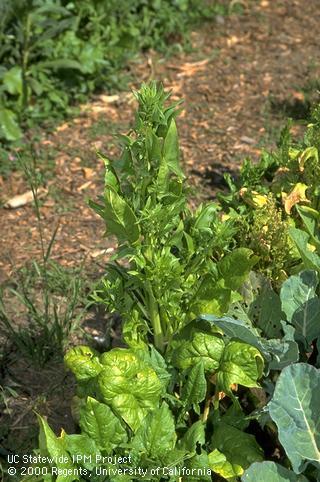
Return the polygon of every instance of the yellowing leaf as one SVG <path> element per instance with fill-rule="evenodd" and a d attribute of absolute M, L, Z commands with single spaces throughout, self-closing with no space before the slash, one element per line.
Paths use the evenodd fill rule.
<path fill-rule="evenodd" d="M 309 201 L 306 197 L 305 193 L 308 186 L 302 183 L 297 183 L 291 192 L 287 195 L 286 196 L 283 192 L 283 196 L 285 211 L 289 215 L 293 206 L 301 202 L 309 202 Z"/>
<path fill-rule="evenodd" d="M 210 467 L 212 471 L 220 475 L 226 479 L 232 478 L 237 476 L 241 476 L 245 470 L 239 465 L 230 463 L 227 459 L 225 455 L 217 449 L 208 454 Z"/>

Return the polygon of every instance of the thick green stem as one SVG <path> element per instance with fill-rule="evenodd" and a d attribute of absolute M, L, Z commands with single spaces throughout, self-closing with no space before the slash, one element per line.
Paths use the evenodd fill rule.
<path fill-rule="evenodd" d="M 158 305 L 155 299 L 152 288 L 151 283 L 147 280 L 146 285 L 148 296 L 148 300 L 150 317 L 153 330 L 155 346 L 160 352 L 164 352 L 164 348 L 165 346 L 164 341 L 164 337 L 162 329 L 160 315 Z"/>

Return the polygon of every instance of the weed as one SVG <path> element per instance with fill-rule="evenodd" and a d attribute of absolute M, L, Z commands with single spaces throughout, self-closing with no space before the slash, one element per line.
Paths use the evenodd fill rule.
<path fill-rule="evenodd" d="M 21 272 L 17 288 L 7 287 L 0 290 L 0 324 L 6 336 L 20 353 L 32 360 L 37 365 L 42 366 L 55 356 L 61 357 L 70 335 L 78 325 L 79 315 L 78 311 L 82 290 L 82 281 L 80 276 L 67 275 L 65 271 L 55 263 L 50 261 L 50 255 L 58 229 L 57 225 L 47 246 L 45 246 L 38 193 L 40 179 L 35 165 L 21 158 L 20 162 L 32 191 L 34 200 L 34 207 L 38 225 L 42 257 L 41 263 L 33 262 L 32 271 L 25 273 Z M 22 309 L 22 317 L 26 318 L 22 323 L 17 322 L 17 316 L 13 314 L 18 305 Z M 14 306 L 14 310 L 7 308 L 9 304 Z M 33 283 L 29 283 L 33 277 Z"/>

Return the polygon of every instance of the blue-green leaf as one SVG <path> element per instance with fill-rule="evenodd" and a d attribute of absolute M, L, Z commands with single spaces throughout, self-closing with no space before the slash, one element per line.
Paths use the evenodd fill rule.
<path fill-rule="evenodd" d="M 280 375 L 276 385 L 273 397 L 268 406 L 270 415 L 278 427 L 279 439 L 285 450 L 295 472 L 300 474 L 303 470 L 307 462 L 311 462 L 316 463 L 320 468 L 320 370 L 308 364 L 301 363 L 285 367 Z"/>
<path fill-rule="evenodd" d="M 300 476 L 280 465 L 270 461 L 266 461 L 262 462 L 256 462 L 251 465 L 246 471 L 241 478 L 241 482 L 304 482 L 308 482 L 304 476 Z"/>
<path fill-rule="evenodd" d="M 316 295 L 316 289 L 318 285 L 318 276 L 316 271 L 306 270 L 295 276 L 291 276 L 288 280 L 285 281 L 281 289 L 281 293 L 282 307 L 287 316 L 288 321 L 295 327 L 298 334 L 303 336 L 309 343 L 320 335 L 320 300 Z"/>
<path fill-rule="evenodd" d="M 296 245 L 300 255 L 304 263 L 305 268 L 309 269 L 313 269 L 320 270 L 320 257 L 314 252 L 309 249 L 308 245 L 310 237 L 308 233 L 296 228 L 289 228 L 289 235 Z"/>

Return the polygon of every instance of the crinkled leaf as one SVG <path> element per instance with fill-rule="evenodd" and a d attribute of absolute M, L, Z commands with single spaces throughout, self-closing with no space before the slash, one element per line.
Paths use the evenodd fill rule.
<path fill-rule="evenodd" d="M 127 424 L 135 431 L 140 425 L 145 416 L 152 410 L 156 408 L 161 394 L 163 390 L 163 384 L 153 369 L 136 355 L 132 349 L 112 349 L 111 351 L 102 355 L 101 362 L 104 368 L 99 375 L 98 380 L 99 387 L 104 400 L 116 413 L 120 415 Z"/>
<path fill-rule="evenodd" d="M 68 368 L 73 372 L 77 380 L 81 381 L 88 380 L 97 376 L 100 372 L 102 368 L 97 353 L 87 346 L 80 345 L 68 351 L 64 358 L 65 363 Z"/>
<path fill-rule="evenodd" d="M 186 380 L 183 386 L 181 394 L 181 399 L 185 407 L 189 409 L 192 405 L 198 414 L 199 410 L 198 404 L 203 401 L 206 395 L 207 385 L 204 369 L 204 364 L 202 360 L 198 360 L 195 365 L 188 369 L 186 376 Z"/>
<path fill-rule="evenodd" d="M 79 424 L 83 432 L 85 432 L 91 439 L 95 441 L 98 447 L 102 450 L 110 451 L 115 447 L 127 441 L 127 436 L 126 431 L 119 419 L 114 414 L 110 408 L 105 404 L 101 403 L 93 398 L 88 397 L 86 404 L 80 409 L 80 419 Z"/>
<path fill-rule="evenodd" d="M 304 476 L 300 476 L 280 465 L 270 461 L 265 461 L 263 462 L 256 462 L 251 465 L 245 472 L 242 476 L 241 479 L 242 482 L 303 482 L 308 482 Z"/>
<path fill-rule="evenodd" d="M 225 285 L 228 288 L 235 290 L 239 289 L 246 280 L 252 268 L 258 261 L 258 256 L 252 256 L 252 250 L 245 248 L 236 248 L 232 253 L 228 254 L 221 259 L 218 264 L 218 269 L 222 278 L 224 279 Z"/>
<path fill-rule="evenodd" d="M 177 437 L 176 435 L 174 418 L 167 404 L 163 402 L 160 408 L 154 410 L 146 416 L 131 442 L 131 446 L 133 450 L 143 454 L 150 458 L 158 460 L 163 456 L 174 449 Z"/>
<path fill-rule="evenodd" d="M 225 346 L 223 339 L 218 335 L 198 329 L 192 330 L 190 338 L 181 340 L 173 353 L 172 359 L 175 366 L 181 369 L 192 367 L 199 361 L 203 362 L 205 371 L 211 372 L 217 369 Z"/>
<path fill-rule="evenodd" d="M 300 474 L 304 469 L 306 461 L 316 462 L 320 468 L 320 371 L 312 366 L 304 363 L 299 363 L 285 368 L 280 375 L 276 385 L 272 400 L 268 403 L 269 411 L 271 417 L 278 427 L 279 439 L 285 450 L 295 472 Z"/>
<path fill-rule="evenodd" d="M 233 384 L 239 384 L 248 387 L 255 387 L 259 386 L 257 381 L 262 375 L 264 362 L 261 353 L 254 347 L 240 341 L 235 341 L 231 340 L 226 346 L 221 359 L 217 375 L 217 381 L 220 390 L 230 394 L 231 393 L 230 386 Z"/>
<path fill-rule="evenodd" d="M 218 316 L 226 312 L 232 300 L 232 293 L 231 289 L 225 287 L 223 278 L 217 281 L 211 276 L 205 276 L 202 281 L 191 305 L 190 311 L 196 316 L 199 316 L 206 313 L 214 314 Z"/>

